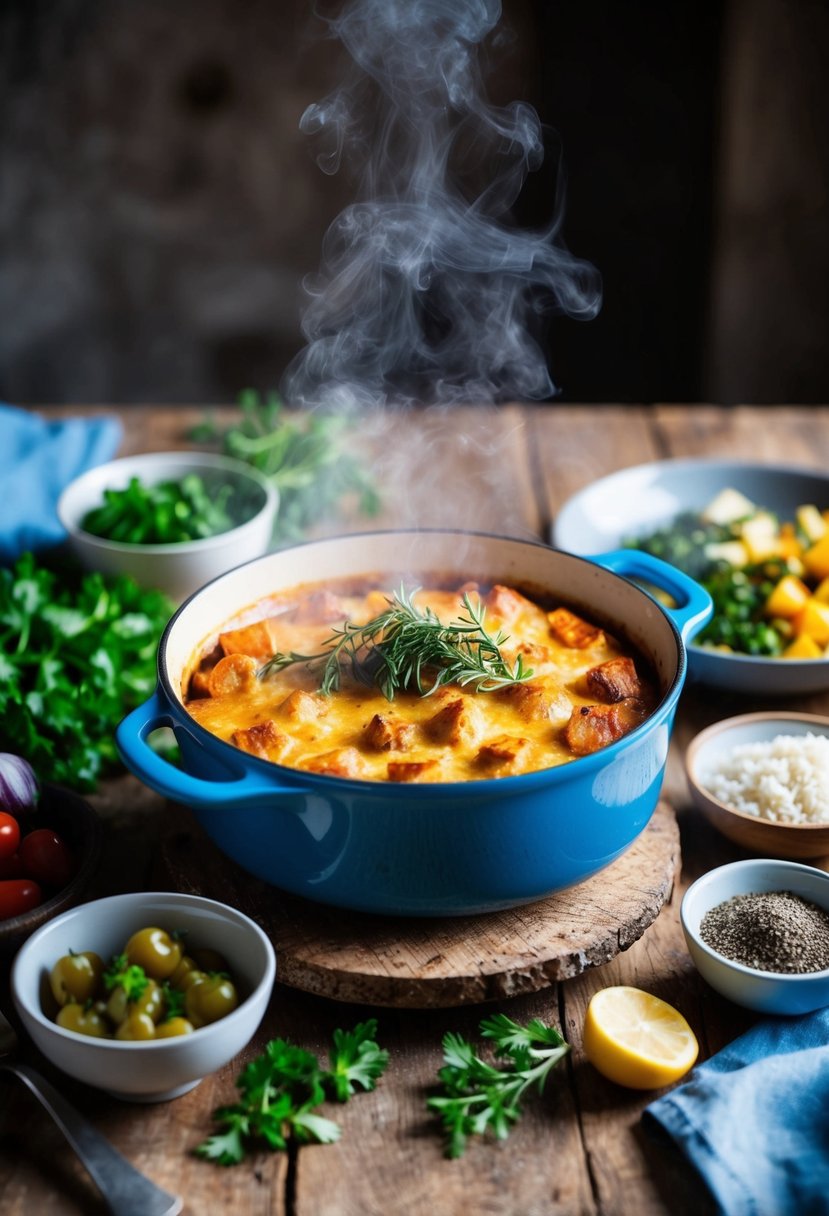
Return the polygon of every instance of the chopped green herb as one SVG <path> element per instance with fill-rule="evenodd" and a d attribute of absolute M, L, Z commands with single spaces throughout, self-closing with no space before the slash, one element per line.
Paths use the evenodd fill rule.
<path fill-rule="evenodd" d="M 149 979 L 143 967 L 137 964 L 130 964 L 126 954 L 120 954 L 113 957 L 102 978 L 104 986 L 109 993 L 118 987 L 122 988 L 128 1001 L 135 1001 L 143 995 L 149 983 Z"/>
<path fill-rule="evenodd" d="M 195 1154 L 225 1167 L 241 1162 L 249 1149 L 257 1147 L 283 1151 L 291 1140 L 301 1143 L 331 1143 L 340 1138 L 341 1128 L 333 1121 L 313 1112 L 328 1098 L 346 1102 L 359 1089 L 371 1091 L 388 1064 L 388 1054 L 375 1041 L 377 1022 L 371 1018 L 348 1032 L 337 1030 L 329 1057 L 330 1070 L 323 1069 L 315 1055 L 281 1038 L 270 1040 L 262 1054 L 248 1064 L 236 1080 L 241 1099 L 237 1103 L 216 1109 L 213 1118 L 220 1129 L 196 1147 Z"/>
<path fill-rule="evenodd" d="M 102 504 L 88 512 L 81 521 L 84 530 L 96 536 L 121 543 L 136 544 L 172 544 L 204 539 L 226 532 L 245 520 L 252 513 L 253 505 L 244 494 L 229 484 L 209 487 L 198 474 L 188 474 L 178 481 L 169 480 L 151 485 L 143 484 L 137 476 L 131 478 L 125 489 L 105 489 Z"/>
<path fill-rule="evenodd" d="M 158 643 L 174 605 L 158 591 L 143 589 L 126 577 L 111 579 L 70 569 L 55 572 L 28 552 L 13 567 L 0 569 L 0 750 L 25 756 L 42 780 L 86 791 L 94 790 L 101 776 L 120 767 L 113 734 L 122 717 L 150 695 L 156 683 L 156 655 Z"/>
<path fill-rule="evenodd" d="M 461 1035 L 449 1032 L 443 1038 L 444 1065 L 438 1073 L 445 1092 L 427 1099 L 428 1108 L 438 1113 L 447 1137 L 445 1151 L 449 1158 L 459 1158 L 466 1149 L 469 1136 L 490 1132 L 500 1139 L 506 1138 L 521 1114 L 521 1103 L 530 1088 L 542 1092 L 550 1071 L 571 1049 L 557 1030 L 534 1018 L 524 1027 L 501 1013 L 480 1022 L 481 1035 L 495 1043 L 494 1056 L 508 1060 L 507 1066 L 493 1065 L 482 1059 Z"/>

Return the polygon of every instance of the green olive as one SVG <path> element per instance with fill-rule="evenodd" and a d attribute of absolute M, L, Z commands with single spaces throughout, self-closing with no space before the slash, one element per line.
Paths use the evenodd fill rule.
<path fill-rule="evenodd" d="M 147 1013 L 132 1009 L 118 1027 L 115 1035 L 116 1039 L 124 1041 L 141 1041 L 155 1039 L 156 1027 L 151 1016 Z"/>
<path fill-rule="evenodd" d="M 63 1028 L 85 1036 L 103 1038 L 109 1037 L 109 1026 L 105 1018 L 93 1007 L 87 1008 L 78 1002 L 69 1002 L 58 1011 L 56 1023 Z"/>
<path fill-rule="evenodd" d="M 186 1018 L 179 1016 L 174 1016 L 156 1026 L 155 1038 L 162 1038 L 176 1037 L 192 1033 L 195 1030 L 193 1024 Z"/>
<path fill-rule="evenodd" d="M 203 948 L 199 947 L 191 952 L 200 970 L 207 972 L 216 972 L 229 973 L 230 969 L 226 959 L 219 951 L 207 947 Z"/>
<path fill-rule="evenodd" d="M 208 976 L 200 982 L 192 984 L 185 992 L 185 1012 L 195 1029 L 216 1021 L 233 1011 L 238 1006 L 238 994 L 232 981 L 225 976 L 218 974 Z"/>
<path fill-rule="evenodd" d="M 200 970 L 194 958 L 187 954 L 183 954 L 177 966 L 168 979 L 170 986 L 176 989 L 183 989 L 186 985 L 185 981 L 190 973 L 194 971 Z"/>
<path fill-rule="evenodd" d="M 174 972 L 182 958 L 183 950 L 181 943 L 164 930 L 156 927 L 146 927 L 132 935 L 126 945 L 125 953 L 130 964 L 141 966 L 149 977 L 159 981 L 167 979 Z"/>
<path fill-rule="evenodd" d="M 204 971 L 195 968 L 186 972 L 180 979 L 176 986 L 179 991 L 186 992 L 192 987 L 202 983 L 208 978 L 208 974 Z"/>
<path fill-rule="evenodd" d="M 104 968 L 103 961 L 98 954 L 92 952 L 74 953 L 70 952 L 55 963 L 50 973 L 50 986 L 56 1001 L 62 1007 L 74 1001 L 82 1005 L 95 996 Z"/>

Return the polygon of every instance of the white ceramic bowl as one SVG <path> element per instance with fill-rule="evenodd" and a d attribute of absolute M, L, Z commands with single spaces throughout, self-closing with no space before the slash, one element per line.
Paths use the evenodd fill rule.
<path fill-rule="evenodd" d="M 690 743 L 685 754 L 686 776 L 693 801 L 709 822 L 727 838 L 747 849 L 772 857 L 785 858 L 829 857 L 829 822 L 794 824 L 772 821 L 738 809 L 714 796 L 708 787 L 718 766 L 734 748 L 749 744 L 769 743 L 779 735 L 802 736 L 809 734 L 829 736 L 829 718 L 805 713 L 787 713 L 770 711 L 741 715 L 716 722 L 699 733 Z"/>
<path fill-rule="evenodd" d="M 245 463 L 222 455 L 184 451 L 146 454 L 118 459 L 90 470 L 74 480 L 63 492 L 57 504 L 58 518 L 68 534 L 71 550 L 83 567 L 110 575 L 127 574 L 144 586 L 158 588 L 179 602 L 227 570 L 265 553 L 270 545 L 278 503 L 277 490 L 261 472 Z M 171 544 L 130 544 L 99 538 L 84 530 L 81 523 L 90 510 L 102 504 L 105 489 L 124 489 L 134 476 L 147 486 L 178 479 L 196 472 L 209 485 L 230 484 L 250 493 L 253 504 L 249 520 L 223 533 L 205 539 Z"/>
<path fill-rule="evenodd" d="M 14 1004 L 32 1041 L 51 1062 L 72 1077 L 125 1099 L 142 1103 L 172 1099 L 195 1087 L 201 1079 L 229 1063 L 250 1041 L 264 1016 L 275 980 L 276 962 L 272 944 L 257 924 L 233 908 L 199 896 L 159 892 L 139 892 L 109 897 L 80 905 L 47 923 L 27 940 L 15 958 L 11 979 Z M 186 932 L 189 947 L 215 948 L 228 959 L 242 999 L 235 1010 L 222 1019 L 183 1036 L 144 1042 L 129 1042 L 88 1037 L 60 1028 L 52 1018 L 56 1009 L 47 978 L 54 963 L 69 951 L 95 951 L 106 961 L 121 951 L 132 933 L 150 925 Z"/>
<path fill-rule="evenodd" d="M 621 547 L 632 537 L 643 537 L 670 523 L 681 511 L 702 509 L 725 487 L 737 489 L 757 505 L 778 513 L 781 519 L 793 519 L 797 506 L 812 503 L 821 508 L 829 507 L 829 474 L 816 469 L 725 459 L 686 459 L 661 461 L 625 468 L 594 482 L 571 497 L 558 512 L 552 528 L 552 542 L 558 548 L 587 557 Z M 723 689 L 764 696 L 791 695 L 829 689 L 829 659 L 784 659 L 731 654 L 693 643 L 689 647 L 689 677 Z"/>
<path fill-rule="evenodd" d="M 735 895 L 788 891 L 798 895 L 829 912 L 829 874 L 813 867 L 778 859 L 747 859 L 719 867 L 705 874 L 688 888 L 682 902 L 680 912 L 682 926 L 689 952 L 701 976 L 721 995 L 741 1006 L 764 1013 L 787 1015 L 803 1014 L 829 1005 L 829 970 L 798 974 L 783 974 L 760 971 L 730 960 L 710 947 L 700 937 L 700 923 L 707 912 Z"/>

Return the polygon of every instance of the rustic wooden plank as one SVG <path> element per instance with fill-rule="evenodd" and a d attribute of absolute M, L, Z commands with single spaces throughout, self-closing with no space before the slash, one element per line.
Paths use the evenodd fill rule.
<path fill-rule="evenodd" d="M 457 1212 L 559 1216 L 589 1216 L 596 1211 L 582 1150 L 565 1061 L 551 1076 L 544 1097 L 528 1097 L 523 1117 L 506 1142 L 474 1142 L 460 1160 L 445 1159 L 440 1124 L 425 1108 L 426 1095 L 436 1091 L 437 1071 L 442 1062 L 441 1039 L 448 1030 L 462 1033 L 489 1055 L 478 1031 L 480 1018 L 491 1009 L 470 1007 L 440 1013 L 380 1011 L 378 1036 L 392 1054 L 389 1071 L 374 1093 L 354 1100 L 343 1114 L 343 1140 L 323 1151 L 301 1149 L 296 1180 L 296 1216 L 389 1216 L 390 1212 L 418 1216 Z M 535 1016 L 557 1025 L 558 1011 L 553 991 L 513 1000 L 504 1009 L 521 1022 Z M 326 1005 L 320 1012 L 333 1028 L 346 1016 L 342 1007 Z"/>
<path fill-rule="evenodd" d="M 732 458 L 824 468 L 829 464 L 829 406 L 734 407 L 661 405 L 654 410 L 654 426 L 665 455 L 671 457 L 705 457 Z"/>
<path fill-rule="evenodd" d="M 555 406 L 528 412 L 528 423 L 537 483 L 548 525 L 566 499 L 593 481 L 619 469 L 664 457 L 648 409 L 640 406 Z"/>

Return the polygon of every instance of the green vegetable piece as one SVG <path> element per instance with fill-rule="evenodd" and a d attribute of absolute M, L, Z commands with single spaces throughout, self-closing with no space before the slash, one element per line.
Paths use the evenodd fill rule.
<path fill-rule="evenodd" d="M 440 1116 L 446 1137 L 445 1151 L 446 1157 L 457 1158 L 464 1154 L 470 1135 L 482 1136 L 489 1132 L 499 1139 L 505 1139 L 523 1111 L 521 1104 L 528 1090 L 534 1088 L 541 1094 L 552 1069 L 571 1049 L 558 1031 L 534 1018 L 524 1027 L 501 1013 L 480 1022 L 480 1034 L 493 1041 L 495 1058 L 509 1060 L 506 1067 L 490 1064 L 478 1055 L 471 1044 L 460 1035 L 450 1032 L 443 1038 L 444 1064 L 438 1073 L 444 1093 L 427 1098 L 427 1107 Z"/>
<path fill-rule="evenodd" d="M 212 1116 L 219 1129 L 196 1147 L 195 1154 L 224 1167 L 242 1162 L 249 1148 L 264 1147 L 272 1151 L 285 1150 L 293 1139 L 297 1143 L 332 1143 L 341 1137 L 341 1128 L 334 1122 L 314 1112 L 330 1096 L 345 1102 L 352 1096 L 357 1085 L 370 1091 L 386 1067 L 388 1056 L 375 1042 L 376 1021 L 370 1020 L 357 1025 L 351 1032 L 336 1030 L 330 1059 L 331 1071 L 323 1070 L 316 1056 L 282 1038 L 271 1040 L 262 1054 L 247 1064 L 237 1079 L 240 1099 L 237 1103 L 216 1109 Z"/>

